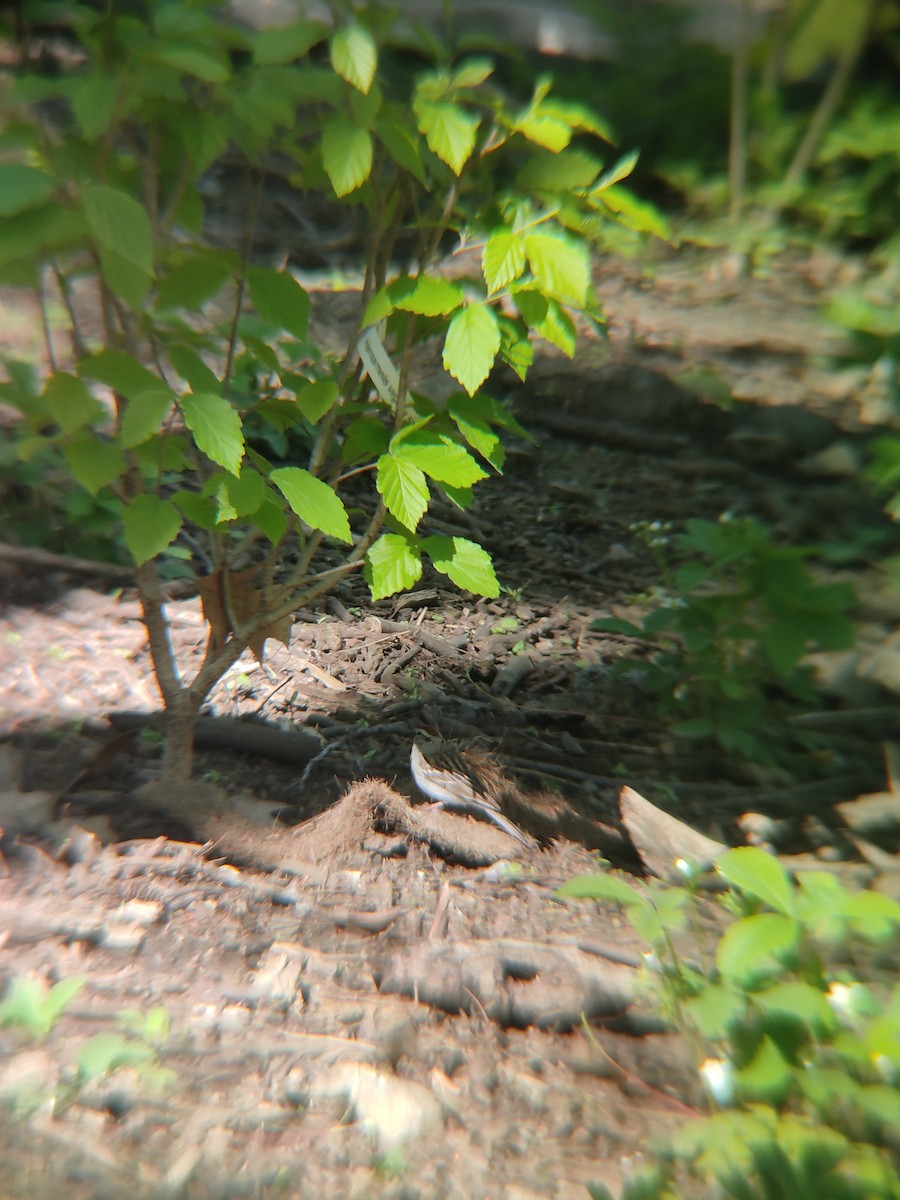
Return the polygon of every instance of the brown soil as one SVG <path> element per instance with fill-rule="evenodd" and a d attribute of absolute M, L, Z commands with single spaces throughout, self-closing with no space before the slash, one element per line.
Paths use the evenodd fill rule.
<path fill-rule="evenodd" d="M 0 764 L 0 823 L 6 828 L 1 976 L 86 982 L 48 1037 L 29 1042 L 14 1027 L 0 1030 L 0 1092 L 8 1101 L 0 1131 L 0 1196 L 37 1198 L 421 1197 L 585 1200 L 594 1181 L 617 1191 L 635 1156 L 702 1104 L 686 1045 L 661 1027 L 635 967 L 643 947 L 615 910 L 556 898 L 558 884 L 593 867 L 597 848 L 633 872 L 640 867 L 617 818 L 617 792 L 627 782 L 709 835 L 735 842 L 740 815 L 752 809 L 784 819 L 786 848 L 841 853 L 830 806 L 882 785 L 877 729 L 844 737 L 841 755 L 807 765 L 803 785 L 670 739 L 638 686 L 612 673 L 624 640 L 591 629 L 595 616 L 635 616 L 656 578 L 653 561 L 628 528 L 635 522 L 752 512 L 797 541 L 848 538 L 861 524 L 888 525 L 857 481 L 798 470 L 800 461 L 838 441 L 852 454 L 871 419 L 872 388 L 863 369 L 834 371 L 826 360 L 841 347 L 817 313 L 822 289 L 836 286 L 846 265 L 820 258 L 781 263 L 766 280 L 725 279 L 721 263 L 688 253 L 648 267 L 609 263 L 597 277 L 611 320 L 609 344 L 588 341 L 573 365 L 546 351 L 519 397 L 520 417 L 542 440 L 513 444 L 504 478 L 483 484 L 467 517 L 438 508 L 433 529 L 477 536 L 491 551 L 507 591 L 497 603 L 466 599 L 429 577 L 419 593 L 372 606 L 361 581 L 348 582 L 319 611 L 297 614 L 289 648 L 270 642 L 265 666 L 243 659 L 211 697 L 210 720 L 201 730 L 195 784 L 174 791 L 159 785 L 158 742 L 145 715 L 159 707 L 136 596 L 51 564 L 1 558 L 0 733 L 16 743 Z M 541 846 L 524 852 L 492 827 L 416 805 L 407 761 L 413 735 L 427 725 L 479 752 L 509 781 L 506 801 Z M 89 1037 L 121 1031 L 119 1012 L 167 1010 L 152 1065 L 123 1066 L 79 1087 L 75 1067 Z M 195 599 L 171 603 L 173 640 L 187 670 L 198 659 L 204 625 Z M 729 414 L 691 394 L 702 374 L 747 403 Z M 886 700 L 875 681 L 855 678 L 850 702 L 878 708 Z M 321 293 L 317 319 L 334 328 L 340 301 Z M 870 637 L 890 631 L 883 605 L 868 612 Z M 779 406 L 820 417 L 797 431 Z M 775 425 L 756 417 L 775 405 Z"/>

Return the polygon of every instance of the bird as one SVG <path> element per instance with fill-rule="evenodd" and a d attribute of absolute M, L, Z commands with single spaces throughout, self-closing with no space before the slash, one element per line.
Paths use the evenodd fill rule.
<path fill-rule="evenodd" d="M 532 847 L 535 842 L 502 813 L 496 800 L 490 793 L 489 787 L 455 749 L 452 745 L 443 740 L 427 739 L 420 744 L 414 741 L 410 755 L 411 772 L 418 789 L 445 810 L 470 814 L 489 821 L 525 846 Z"/>

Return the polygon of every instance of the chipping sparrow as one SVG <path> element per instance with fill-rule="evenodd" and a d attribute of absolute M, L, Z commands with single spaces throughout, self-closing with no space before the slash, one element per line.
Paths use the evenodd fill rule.
<path fill-rule="evenodd" d="M 478 775 L 447 742 L 431 739 L 412 746 L 410 757 L 411 772 L 417 787 L 443 809 L 471 814 L 488 820 L 525 846 L 533 846 L 533 840 L 502 814 L 496 800 Z"/>

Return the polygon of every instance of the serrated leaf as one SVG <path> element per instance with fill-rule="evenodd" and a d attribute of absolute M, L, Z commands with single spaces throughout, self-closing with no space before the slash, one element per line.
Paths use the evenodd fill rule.
<path fill-rule="evenodd" d="M 299 20 L 288 26 L 263 30 L 254 39 L 253 53 L 256 62 L 263 65 L 279 65 L 293 62 L 305 56 L 311 48 L 327 38 L 328 28 L 322 22 Z"/>
<path fill-rule="evenodd" d="M 315 424 L 334 406 L 338 399 L 339 391 L 338 384 L 330 379 L 310 383 L 297 389 L 295 395 L 297 408 L 310 423 Z"/>
<path fill-rule="evenodd" d="M 547 296 L 579 309 L 585 306 L 591 281 L 590 258 L 587 246 L 560 235 L 536 232 L 524 235 L 525 249 L 530 269 L 541 289 Z"/>
<path fill-rule="evenodd" d="M 487 474 L 464 448 L 448 437 L 424 429 L 406 436 L 402 441 L 392 443 L 392 454 L 395 458 L 413 463 L 435 481 L 460 488 L 469 488 L 482 479 L 487 478 Z"/>
<path fill-rule="evenodd" d="M 424 472 L 413 463 L 390 454 L 384 454 L 377 461 L 376 487 L 388 510 L 403 526 L 411 531 L 416 529 L 427 508 L 430 495 Z"/>
<path fill-rule="evenodd" d="M 308 294 L 289 273 L 269 268 L 250 268 L 247 277 L 251 298 L 256 311 L 263 320 L 294 335 L 299 340 L 306 339 L 310 312 L 310 300 Z"/>
<path fill-rule="evenodd" d="M 368 302 L 362 320 L 362 325 L 364 329 L 385 319 L 394 311 L 394 302 L 391 294 L 390 287 L 383 287 L 374 293 Z"/>
<path fill-rule="evenodd" d="M 447 315 L 459 307 L 464 299 L 464 293 L 458 285 L 446 280 L 420 276 L 415 281 L 411 290 L 398 289 L 392 284 L 390 291 L 394 308 L 430 317 Z"/>
<path fill-rule="evenodd" d="M 127 467 L 124 457 L 118 446 L 111 442 L 91 437 L 87 437 L 63 446 L 63 453 L 72 475 L 91 495 L 97 495 L 102 488 L 121 476 Z"/>
<path fill-rule="evenodd" d="M 537 110 L 529 112 L 515 123 L 514 131 L 520 133 L 532 142 L 554 152 L 559 152 L 565 149 L 571 140 L 572 131 L 569 125 L 560 119 Z"/>
<path fill-rule="evenodd" d="M 119 431 L 119 444 L 126 449 L 133 448 L 142 444 L 158 432 L 172 409 L 174 397 L 172 392 L 159 382 L 155 387 L 132 397 L 126 404 Z"/>
<path fill-rule="evenodd" d="M 605 189 L 596 194 L 596 207 L 604 206 L 614 213 L 623 224 L 638 232 L 648 233 L 666 241 L 671 241 L 671 234 L 666 220 L 653 205 L 648 202 L 640 200 L 629 191 L 616 185 Z"/>
<path fill-rule="evenodd" d="M 522 318 L 529 328 L 538 329 L 547 319 L 549 311 L 549 302 L 547 297 L 533 287 L 511 288 L 511 295 Z"/>
<path fill-rule="evenodd" d="M 238 477 L 227 475 L 224 479 L 224 484 L 228 497 L 237 517 L 243 517 L 256 513 L 262 504 L 265 497 L 265 482 L 260 474 L 251 468 L 243 468 Z"/>
<path fill-rule="evenodd" d="M 140 565 L 154 558 L 168 547 L 177 537 L 183 522 L 182 515 L 173 503 L 150 494 L 137 496 L 125 509 L 123 515 L 123 533 L 125 542 L 136 563 Z"/>
<path fill-rule="evenodd" d="M 211 460 L 235 475 L 239 474 L 241 461 L 244 453 L 244 440 L 240 416 L 226 399 L 211 393 L 193 393 L 183 397 L 179 403 L 187 426 L 193 434 L 198 448 Z"/>
<path fill-rule="evenodd" d="M 359 24 L 354 22 L 337 31 L 332 39 L 330 48 L 332 65 L 336 73 L 362 93 L 368 93 L 373 81 L 377 62 L 377 48 L 369 32 Z"/>
<path fill-rule="evenodd" d="M 149 280 L 153 274 L 153 248 L 150 221 L 144 208 L 131 196 L 122 190 L 104 185 L 94 184 L 85 189 L 83 199 L 85 217 L 89 228 L 102 250 L 111 252 L 113 258 L 121 258 Z"/>
<path fill-rule="evenodd" d="M 798 932 L 797 922 L 780 913 L 760 913 L 734 922 L 723 934 L 716 951 L 716 964 L 721 975 L 739 984 L 750 985 L 759 977 L 780 971 L 783 959 L 796 943 Z"/>
<path fill-rule="evenodd" d="M 323 163 L 336 195 L 342 197 L 355 190 L 369 178 L 373 159 L 373 144 L 371 134 L 344 117 L 334 117 L 324 123 L 321 146 Z"/>
<path fill-rule="evenodd" d="M 754 847 L 741 847 L 724 852 L 716 858 L 715 870 L 732 885 L 758 898 L 776 910 L 789 915 L 794 911 L 793 886 L 786 870 L 774 856 Z"/>
<path fill-rule="evenodd" d="M 492 369 L 501 344 L 501 334 L 496 314 L 485 303 L 472 303 L 457 313 L 451 321 L 446 338 L 443 353 L 443 364 L 446 370 L 458 380 L 470 395 L 474 395 Z"/>
<path fill-rule="evenodd" d="M 284 496 L 293 512 L 309 526 L 345 543 L 352 543 L 347 513 L 342 500 L 329 485 L 302 468 L 286 467 L 271 471 L 270 480 Z"/>
<path fill-rule="evenodd" d="M 379 538 L 368 551 L 364 566 L 364 574 L 374 601 L 408 590 L 416 584 L 421 577 L 422 571 L 421 558 L 416 547 L 400 535 L 387 533 Z"/>
<path fill-rule="evenodd" d="M 503 449 L 498 436 L 487 422 L 483 405 L 477 403 L 477 398 L 465 397 L 461 394 L 450 402 L 448 412 L 467 443 L 471 446 L 499 472 L 502 468 L 504 456 Z"/>
<path fill-rule="evenodd" d="M 499 586 L 490 556 L 481 546 L 467 539 L 456 537 L 433 536 L 422 539 L 420 546 L 430 557 L 436 570 L 446 575 L 460 588 L 491 599 L 499 596 Z"/>
<path fill-rule="evenodd" d="M 488 238 L 482 253 L 482 270 L 489 293 L 494 293 L 501 290 L 520 277 L 524 269 L 526 260 L 524 240 L 521 236 L 504 230 L 494 233 Z"/>
<path fill-rule="evenodd" d="M 544 320 L 536 329 L 537 333 L 559 349 L 569 358 L 573 358 L 576 350 L 576 330 L 573 322 L 569 316 L 559 305 L 556 301 L 551 300 L 548 305 L 547 315 Z"/>
<path fill-rule="evenodd" d="M 477 133 L 480 123 L 479 119 L 450 102 L 430 103 L 417 98 L 414 105 L 419 129 L 433 153 L 450 167 L 454 174 L 459 175 L 474 150 Z"/>
<path fill-rule="evenodd" d="M 0 163 L 0 217 L 9 217 L 30 208 L 35 207 L 49 199 L 54 189 L 54 179 L 42 171 L 24 164 L 10 163 Z"/>
<path fill-rule="evenodd" d="M 201 528 L 211 530 L 216 527 L 216 506 L 208 496 L 202 496 L 198 492 L 185 490 L 172 493 L 171 499 L 187 519 Z"/>
<path fill-rule="evenodd" d="M 64 433 L 72 433 L 94 422 L 104 411 L 81 379 L 66 372 L 58 371 L 50 377 L 45 387 L 42 398 L 52 416 Z"/>

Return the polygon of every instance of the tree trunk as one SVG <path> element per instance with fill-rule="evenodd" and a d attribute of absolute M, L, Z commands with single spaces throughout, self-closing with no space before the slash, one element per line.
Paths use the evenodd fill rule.
<path fill-rule="evenodd" d="M 188 781 L 191 777 L 193 761 L 195 722 L 199 706 L 186 691 L 173 702 L 166 704 L 166 741 L 162 764 L 162 777 L 164 781 Z"/>

